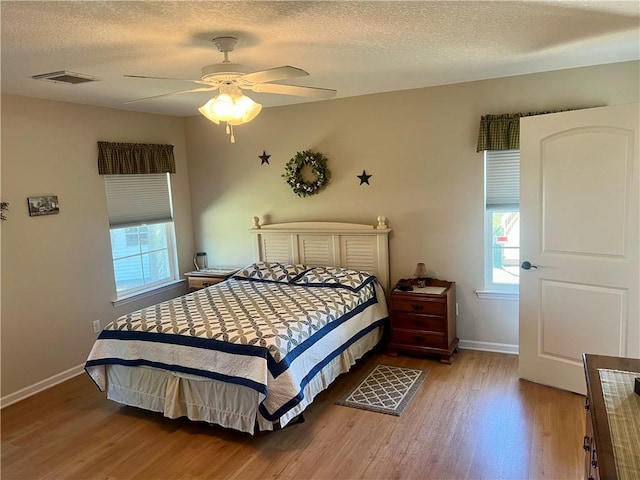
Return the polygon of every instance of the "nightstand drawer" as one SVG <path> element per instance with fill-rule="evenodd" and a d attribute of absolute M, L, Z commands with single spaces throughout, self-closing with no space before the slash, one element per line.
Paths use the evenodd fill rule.
<path fill-rule="evenodd" d="M 447 337 L 446 333 L 424 332 L 417 330 L 402 330 L 393 328 L 391 332 L 391 343 L 409 346 L 423 347 L 427 346 L 431 348 L 448 348 L 447 341 Z"/>
<path fill-rule="evenodd" d="M 210 268 L 202 269 L 195 271 L 184 273 L 188 280 L 189 289 L 192 291 L 208 287 L 224 281 L 236 273 L 239 269 L 231 267 L 212 267 Z"/>
<path fill-rule="evenodd" d="M 420 314 L 428 314 L 446 316 L 446 305 L 445 301 L 431 301 L 427 299 L 394 297 L 392 300 L 392 310 Z"/>
<path fill-rule="evenodd" d="M 200 289 L 208 287 L 216 284 L 221 282 L 225 280 L 225 278 L 205 277 L 189 277 L 188 282 L 189 280 L 189 288 L 194 289 Z"/>
<path fill-rule="evenodd" d="M 447 332 L 447 318 L 443 316 L 438 316 L 420 315 L 404 313 L 397 313 L 395 311 L 391 317 L 392 327 L 395 329 L 403 329 L 442 332 Z"/>

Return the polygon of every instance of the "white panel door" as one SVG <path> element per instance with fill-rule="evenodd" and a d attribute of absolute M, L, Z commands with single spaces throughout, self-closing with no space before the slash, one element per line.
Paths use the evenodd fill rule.
<path fill-rule="evenodd" d="M 640 259 L 639 132 L 640 104 L 629 104 L 521 118 L 521 256 L 523 263 L 520 276 L 519 373 L 521 378 L 579 393 L 586 393 L 581 354 L 587 353 L 617 356 L 640 357 Z"/>

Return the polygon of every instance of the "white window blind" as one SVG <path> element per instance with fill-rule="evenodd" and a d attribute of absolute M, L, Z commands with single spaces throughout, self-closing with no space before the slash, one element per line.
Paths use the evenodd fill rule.
<path fill-rule="evenodd" d="M 144 224 L 163 223 L 172 220 L 171 196 L 170 191 L 169 174 L 158 174 L 110 175 L 104 175 L 110 226 L 115 227 L 121 227 Z"/>
<path fill-rule="evenodd" d="M 485 151 L 485 178 L 486 194 L 485 198 L 487 210 L 513 210 L 517 211 L 519 208 L 519 202 L 520 184 L 519 180 L 520 164 L 520 150 L 512 150 L 488 151 Z"/>

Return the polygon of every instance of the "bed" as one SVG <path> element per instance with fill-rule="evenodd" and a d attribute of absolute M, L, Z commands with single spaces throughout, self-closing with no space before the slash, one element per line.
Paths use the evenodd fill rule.
<path fill-rule="evenodd" d="M 385 294 L 389 287 L 388 252 L 388 229 L 385 217 L 379 217 L 377 225 L 313 222 L 262 225 L 254 216 L 255 260 L 226 281 L 123 316 L 106 326 L 95 341 L 84 368 L 107 398 L 119 403 L 162 413 L 169 418 L 184 417 L 250 433 L 283 427 L 299 416 L 318 394 L 380 342 L 388 313 Z"/>

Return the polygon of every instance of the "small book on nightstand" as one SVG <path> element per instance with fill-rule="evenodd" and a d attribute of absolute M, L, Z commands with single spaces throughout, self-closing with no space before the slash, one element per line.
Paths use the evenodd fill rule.
<path fill-rule="evenodd" d="M 412 292 L 413 293 L 418 293 L 434 295 L 439 295 L 443 294 L 446 290 L 446 288 L 444 287 L 428 286 L 422 287 L 414 286 Z"/>

